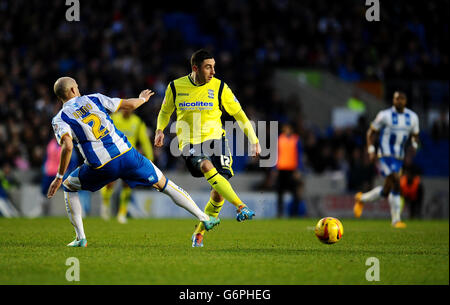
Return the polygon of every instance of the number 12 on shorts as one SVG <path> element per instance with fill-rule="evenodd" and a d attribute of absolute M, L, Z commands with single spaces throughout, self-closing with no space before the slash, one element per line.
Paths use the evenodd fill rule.
<path fill-rule="evenodd" d="M 227 156 L 222 155 L 220 156 L 221 162 L 222 167 L 226 167 L 229 168 L 230 166 L 230 158 Z"/>

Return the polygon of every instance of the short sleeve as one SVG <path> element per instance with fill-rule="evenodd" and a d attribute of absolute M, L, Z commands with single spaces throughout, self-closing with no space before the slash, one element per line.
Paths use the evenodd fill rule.
<path fill-rule="evenodd" d="M 237 113 L 242 109 L 240 104 L 238 100 L 234 95 L 232 91 L 225 82 L 224 87 L 221 98 L 222 100 L 222 104 L 224 108 L 229 115 L 233 116 Z"/>
<path fill-rule="evenodd" d="M 174 111 L 175 107 L 174 99 L 174 95 L 172 91 L 171 85 L 169 84 L 166 89 L 165 94 L 165 96 L 162 103 L 161 110 L 166 113 L 170 113 L 170 114 Z"/>
<path fill-rule="evenodd" d="M 385 115 L 383 111 L 378 113 L 375 119 L 371 124 L 372 129 L 378 131 L 386 124 Z"/>
<path fill-rule="evenodd" d="M 98 93 L 97 94 L 93 94 L 100 100 L 100 103 L 111 113 L 113 113 L 119 110 L 122 100 L 123 99 L 117 98 L 111 98 L 102 94 Z"/>
<path fill-rule="evenodd" d="M 53 118 L 52 123 L 53 130 L 57 141 L 59 145 L 62 145 L 61 140 L 65 134 L 68 134 L 73 139 L 71 127 L 59 117 L 58 116 Z"/>

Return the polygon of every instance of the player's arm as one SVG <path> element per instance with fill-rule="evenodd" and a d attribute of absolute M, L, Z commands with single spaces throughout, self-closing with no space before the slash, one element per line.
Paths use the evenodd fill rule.
<path fill-rule="evenodd" d="M 151 96 L 155 93 L 148 89 L 146 89 L 141 92 L 138 98 L 136 98 L 122 99 L 122 100 L 118 109 L 131 110 L 133 111 L 148 101 Z"/>
<path fill-rule="evenodd" d="M 375 161 L 376 157 L 376 153 L 375 144 L 378 138 L 379 132 L 379 131 L 374 128 L 371 126 L 370 126 L 366 134 L 367 151 L 369 155 L 369 159 L 371 162 Z"/>
<path fill-rule="evenodd" d="M 261 146 L 260 148 L 259 140 L 256 135 L 255 131 L 251 123 L 242 108 L 239 112 L 233 115 L 241 129 L 247 137 L 250 142 L 252 146 L 252 150 L 251 154 L 255 156 L 259 155 L 261 151 Z"/>
<path fill-rule="evenodd" d="M 385 112 L 381 111 L 377 115 L 375 119 L 371 124 L 368 130 L 366 135 L 367 151 L 369 155 L 369 159 L 371 162 L 375 161 L 376 157 L 376 153 L 375 144 L 378 139 L 379 133 L 382 127 L 386 125 L 386 117 Z"/>
<path fill-rule="evenodd" d="M 251 155 L 255 156 L 259 156 L 261 149 L 259 142 L 254 129 L 245 113 L 242 108 L 239 102 L 230 89 L 227 84 L 224 84 L 222 95 L 221 97 L 223 106 L 227 113 L 233 116 L 238 123 L 241 129 L 247 137 L 251 144 Z"/>
<path fill-rule="evenodd" d="M 47 197 L 50 198 L 54 196 L 54 195 L 61 185 L 64 174 L 66 171 L 71 159 L 73 148 L 73 144 L 71 136 L 68 134 L 64 134 L 61 139 L 60 144 L 61 142 L 61 154 L 60 161 L 57 174 L 55 178 L 51 184 L 48 191 Z"/>
<path fill-rule="evenodd" d="M 419 138 L 419 134 L 418 133 L 416 134 L 412 134 L 411 137 L 411 144 L 415 151 L 417 151 L 419 147 L 420 142 Z"/>
<path fill-rule="evenodd" d="M 419 121 L 417 116 L 415 114 L 413 122 L 413 127 L 411 137 L 411 144 L 415 150 L 416 151 L 418 150 L 420 142 L 419 141 Z"/>
<path fill-rule="evenodd" d="M 175 109 L 174 97 L 170 85 L 168 85 L 163 102 L 162 101 L 161 109 L 158 115 L 157 122 L 157 128 L 156 126 L 154 145 L 157 147 L 162 147 L 164 143 L 164 130 L 170 122 L 170 118 L 172 114 Z"/>

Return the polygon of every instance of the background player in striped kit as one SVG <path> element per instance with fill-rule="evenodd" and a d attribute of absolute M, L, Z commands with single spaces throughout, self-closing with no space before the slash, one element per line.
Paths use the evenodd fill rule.
<path fill-rule="evenodd" d="M 61 77 L 54 83 L 54 91 L 59 100 L 63 103 L 63 107 L 53 119 L 52 123 L 57 141 L 62 146 L 60 162 L 56 176 L 49 188 L 47 196 L 51 198 L 59 188 L 63 184 L 66 207 L 68 215 L 75 229 L 76 239 L 67 246 L 76 247 L 87 247 L 87 242 L 83 225 L 80 201 L 78 195 L 79 190 L 88 190 L 94 192 L 111 182 L 121 178 L 132 188 L 138 186 L 151 186 L 166 194 L 178 205 L 184 208 L 204 223 L 206 229 L 210 229 L 221 221 L 202 212 L 186 191 L 165 177 L 155 165 L 132 147 L 125 135 L 114 126 L 109 114 L 115 112 L 121 108 L 134 110 L 146 102 L 154 93 L 149 90 L 142 91 L 138 98 L 124 99 L 110 98 L 101 94 L 94 94 L 81 96 L 76 81 L 69 77 Z M 85 163 L 72 172 L 63 183 L 62 179 L 69 163 L 73 148 L 74 140 L 85 160 Z"/>
<path fill-rule="evenodd" d="M 367 143 L 369 156 L 372 162 L 376 159 L 375 136 L 379 135 L 378 144 L 378 155 L 381 174 L 386 178 L 383 186 L 378 186 L 366 193 L 359 192 L 355 196 L 354 214 L 357 219 L 362 215 L 364 203 L 376 201 L 382 197 L 387 197 L 391 210 L 392 226 L 396 228 L 405 228 L 406 224 L 401 221 L 400 174 L 403 165 L 403 161 L 405 154 L 405 147 L 411 136 L 411 145 L 416 149 L 418 148 L 419 128 L 419 122 L 417 114 L 406 107 L 407 99 L 406 94 L 400 91 L 395 91 L 393 97 L 393 107 L 380 111 L 371 125 L 367 133 Z"/>

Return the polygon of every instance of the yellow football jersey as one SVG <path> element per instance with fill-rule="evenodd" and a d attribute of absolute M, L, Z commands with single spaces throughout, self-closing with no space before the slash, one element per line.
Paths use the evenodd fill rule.
<path fill-rule="evenodd" d="M 147 128 L 145 124 L 136 114 L 132 114 L 127 118 L 124 117 L 121 111 L 117 111 L 111 115 L 114 124 L 119 130 L 123 132 L 132 146 L 135 147 L 138 142 L 139 142 L 143 152 L 146 157 L 153 161 L 153 151 L 147 132 Z"/>
<path fill-rule="evenodd" d="M 169 122 L 171 114 L 176 110 L 177 118 L 176 128 L 180 151 L 185 144 L 198 144 L 210 139 L 220 139 L 225 132 L 222 127 L 221 115 L 223 108 L 229 115 L 233 116 L 241 111 L 241 105 L 226 83 L 216 78 L 212 78 L 210 82 L 200 85 L 195 84 L 189 75 L 177 79 L 173 81 L 168 85 L 158 118 L 157 129 L 164 130 Z"/>

